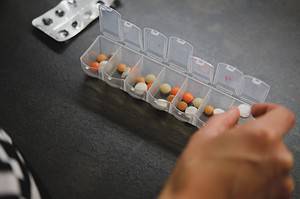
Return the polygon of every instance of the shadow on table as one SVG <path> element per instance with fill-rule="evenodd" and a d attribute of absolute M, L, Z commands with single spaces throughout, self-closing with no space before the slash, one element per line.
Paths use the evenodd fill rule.
<path fill-rule="evenodd" d="M 135 99 L 130 96 L 121 90 L 111 87 L 101 80 L 94 79 L 87 77 L 82 87 L 82 91 L 80 95 L 80 102 L 83 106 L 122 126 L 139 136 L 152 141 L 153 142 L 169 149 L 176 154 L 182 151 L 182 150 L 189 138 L 197 129 L 190 124 L 181 122 L 167 112 L 160 111 L 154 108 L 149 104 L 143 101 Z"/>

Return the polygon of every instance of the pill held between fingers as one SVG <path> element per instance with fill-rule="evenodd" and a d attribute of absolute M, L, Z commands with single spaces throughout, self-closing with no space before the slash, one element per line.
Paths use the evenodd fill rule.
<path fill-rule="evenodd" d="M 118 64 L 117 67 L 117 71 L 120 73 L 126 72 L 125 71 L 127 67 L 126 64 Z"/>
<path fill-rule="evenodd" d="M 148 74 L 147 76 L 146 74 L 145 81 L 147 84 L 152 83 L 155 81 L 156 77 L 154 74 Z"/>
<path fill-rule="evenodd" d="M 219 108 L 215 108 L 213 112 L 214 115 L 216 115 L 226 112 L 224 110 Z"/>
<path fill-rule="evenodd" d="M 176 86 L 172 88 L 170 92 L 171 95 L 176 95 L 178 92 L 180 88 L 177 86 Z"/>
<path fill-rule="evenodd" d="M 187 107 L 188 106 L 186 102 L 182 101 L 181 101 L 177 103 L 177 108 L 181 111 L 185 111 Z"/>
<path fill-rule="evenodd" d="M 96 59 L 96 61 L 100 63 L 100 62 L 108 60 L 107 54 L 106 56 L 104 53 L 102 53 L 98 55 Z"/>
<path fill-rule="evenodd" d="M 207 105 L 204 109 L 204 114 L 209 117 L 213 115 L 214 109 L 214 107 L 210 105 Z"/>
<path fill-rule="evenodd" d="M 244 118 L 248 118 L 250 116 L 251 112 L 251 106 L 247 104 L 240 104 L 238 107 L 240 113 L 240 117 Z"/>
<path fill-rule="evenodd" d="M 141 76 L 140 76 L 136 78 L 135 81 L 137 83 L 141 82 L 144 83 L 145 83 L 145 78 Z"/>
<path fill-rule="evenodd" d="M 189 103 L 193 101 L 194 97 L 193 96 L 190 92 L 186 92 L 185 94 L 184 92 L 183 99 L 182 97 L 183 101 L 185 101 L 187 103 Z"/>
<path fill-rule="evenodd" d="M 170 93 L 171 89 L 171 86 L 169 84 L 165 83 L 161 85 L 160 88 L 160 92 L 164 94 L 166 94 Z"/>
<path fill-rule="evenodd" d="M 192 103 L 193 103 L 193 105 L 197 108 L 199 108 L 201 105 L 203 100 L 201 99 L 203 98 L 195 98 Z"/>
<path fill-rule="evenodd" d="M 197 113 L 198 109 L 197 108 L 193 106 L 188 106 L 190 107 L 187 107 L 185 111 L 185 115 L 188 117 L 191 117 Z"/>
<path fill-rule="evenodd" d="M 147 85 L 145 83 L 141 82 L 140 82 L 136 84 L 135 87 L 134 92 L 138 95 L 143 95 L 147 90 Z"/>
<path fill-rule="evenodd" d="M 170 95 L 167 97 L 167 101 L 172 102 L 175 96 L 176 95 Z"/>

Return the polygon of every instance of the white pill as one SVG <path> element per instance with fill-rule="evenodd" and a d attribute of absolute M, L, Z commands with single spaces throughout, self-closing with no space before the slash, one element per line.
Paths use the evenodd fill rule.
<path fill-rule="evenodd" d="M 193 106 L 190 106 L 186 108 L 185 113 L 186 117 L 190 117 L 189 118 L 196 114 L 198 110 L 197 108 Z"/>
<path fill-rule="evenodd" d="M 158 107 L 158 108 L 163 109 L 167 108 L 169 102 L 166 100 L 162 99 L 159 99 L 155 100 L 155 102 Z"/>
<path fill-rule="evenodd" d="M 219 108 L 215 108 L 213 112 L 214 115 L 216 115 L 226 112 L 224 110 Z"/>
<path fill-rule="evenodd" d="M 247 104 L 240 104 L 238 107 L 240 113 L 240 117 L 244 118 L 248 118 L 250 116 L 251 112 L 251 106 Z"/>
<path fill-rule="evenodd" d="M 143 95 L 147 90 L 147 85 L 145 83 L 141 82 L 139 83 L 138 83 L 135 85 L 134 90 L 135 94 L 139 95 Z"/>

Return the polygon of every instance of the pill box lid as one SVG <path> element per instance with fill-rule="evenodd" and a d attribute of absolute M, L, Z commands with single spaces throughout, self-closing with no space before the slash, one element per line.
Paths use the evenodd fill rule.
<path fill-rule="evenodd" d="M 154 29 L 146 27 L 145 29 L 144 27 L 144 52 L 149 56 L 160 61 L 164 61 L 166 57 L 167 47 L 168 39 L 165 35 Z"/>
<path fill-rule="evenodd" d="M 188 42 L 180 38 L 171 36 L 169 39 L 168 49 L 167 54 L 167 61 L 171 67 L 173 67 L 178 70 L 185 72 L 189 71 L 188 70 L 188 65 L 189 59 L 193 54 L 193 46 Z"/>
<path fill-rule="evenodd" d="M 214 79 L 214 84 L 218 89 L 222 90 L 227 93 L 237 95 L 238 91 L 239 91 L 243 75 L 243 73 L 235 67 L 232 66 L 224 63 L 219 63 L 217 67 L 216 73 Z"/>
<path fill-rule="evenodd" d="M 189 75 L 193 77 L 194 78 L 206 83 L 212 83 L 214 74 L 214 67 L 213 65 L 198 57 L 192 56 L 189 58 L 188 71 Z"/>
<path fill-rule="evenodd" d="M 121 15 L 115 10 L 109 7 L 107 7 L 102 5 L 98 7 L 100 11 L 99 14 L 100 29 L 100 33 L 107 37 L 108 37 L 116 41 L 120 41 L 122 37 L 121 32 L 122 34 L 121 27 Z"/>
<path fill-rule="evenodd" d="M 250 103 L 253 103 L 264 102 L 269 92 L 270 88 L 270 86 L 261 80 L 258 79 L 254 77 L 248 75 L 244 75 L 242 78 L 240 92 L 239 97 Z"/>
<path fill-rule="evenodd" d="M 122 36 L 123 36 L 122 40 L 125 44 L 126 45 L 138 51 L 142 50 L 142 32 L 140 28 L 134 24 L 128 21 L 124 20 L 121 21 Z"/>

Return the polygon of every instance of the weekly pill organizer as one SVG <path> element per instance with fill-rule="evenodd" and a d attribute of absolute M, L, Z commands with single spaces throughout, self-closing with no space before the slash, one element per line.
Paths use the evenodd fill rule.
<path fill-rule="evenodd" d="M 109 85 L 123 90 L 133 97 L 150 103 L 153 107 L 171 114 L 180 120 L 191 124 L 200 128 L 209 118 L 205 112 L 205 108 L 209 105 L 222 110 L 226 111 L 232 107 L 236 107 L 242 104 L 246 104 L 251 105 L 255 103 L 264 102 L 270 90 L 270 86 L 264 82 L 252 76 L 246 75 L 235 67 L 224 63 L 219 63 L 215 69 L 213 65 L 198 57 L 193 54 L 193 46 L 188 42 L 180 38 L 171 36 L 167 37 L 162 33 L 146 26 L 143 30 L 134 24 L 121 18 L 121 15 L 115 10 L 109 7 L 103 6 L 99 6 L 100 34 L 96 39 L 80 58 L 82 68 L 87 75 L 103 80 Z M 177 104 L 182 100 L 183 96 L 187 91 L 196 97 L 202 99 L 201 105 L 191 114 L 187 114 L 178 108 Z M 136 92 L 135 78 L 152 74 L 156 77 L 154 81 L 144 93 Z M 172 101 L 166 100 L 167 96 L 163 95 L 160 91 L 160 86 L 165 83 L 174 86 L 178 86 L 179 89 Z M 96 60 L 98 55 L 102 53 L 108 55 L 108 59 L 100 63 L 99 69 L 95 70 L 91 68 L 90 63 Z M 117 70 L 120 63 L 125 64 L 129 69 L 125 77 L 120 75 Z M 246 118 L 241 117 L 239 122 L 243 122 L 252 118 L 251 116 Z"/>

